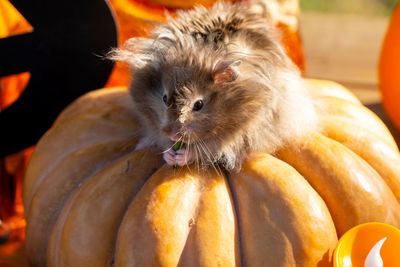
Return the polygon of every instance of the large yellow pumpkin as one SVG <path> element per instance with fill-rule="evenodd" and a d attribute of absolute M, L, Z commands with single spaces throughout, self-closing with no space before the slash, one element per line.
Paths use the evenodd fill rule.
<path fill-rule="evenodd" d="M 400 131 L 400 4 L 397 4 L 389 24 L 382 48 L 379 65 L 379 79 L 383 105 L 390 118 Z"/>
<path fill-rule="evenodd" d="M 328 81 L 306 80 L 318 106 L 321 121 L 319 131 L 314 133 L 300 146 L 286 147 L 274 155 L 255 152 L 238 173 L 223 173 L 212 169 L 198 170 L 193 166 L 174 168 L 163 163 L 161 153 L 153 149 L 134 151 L 139 125 L 133 111 L 128 91 L 122 88 L 94 91 L 80 98 L 63 111 L 52 127 L 38 143 L 25 177 L 24 200 L 27 222 L 26 248 L 31 263 L 35 266 L 261 266 L 331 266 L 332 253 L 339 237 L 350 228 L 363 222 L 380 221 L 400 227 L 400 155 L 394 140 L 382 122 L 342 86 Z"/>

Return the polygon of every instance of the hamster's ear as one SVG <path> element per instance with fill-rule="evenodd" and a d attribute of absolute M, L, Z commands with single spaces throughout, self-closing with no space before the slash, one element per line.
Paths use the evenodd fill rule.
<path fill-rule="evenodd" d="M 153 47 L 154 41 L 153 39 L 145 38 L 132 38 L 127 40 L 122 47 L 113 49 L 107 54 L 107 58 L 114 61 L 120 61 L 128 63 L 131 67 L 136 68 L 141 68 L 145 66 L 145 65 L 154 61 L 155 55 Z"/>
<path fill-rule="evenodd" d="M 291 7 L 287 7 L 283 8 L 284 4 L 280 3 L 280 1 L 258 0 L 253 0 L 248 3 L 251 11 L 259 15 L 264 19 L 271 25 L 276 25 L 279 20 L 279 18 L 281 15 L 283 9 L 292 9 L 292 5 L 287 5 Z"/>
<path fill-rule="evenodd" d="M 241 63 L 241 61 L 239 60 L 222 60 L 217 63 L 214 67 L 212 75 L 214 82 L 218 84 L 222 84 L 234 81 L 236 80 L 240 73 L 238 67 Z"/>

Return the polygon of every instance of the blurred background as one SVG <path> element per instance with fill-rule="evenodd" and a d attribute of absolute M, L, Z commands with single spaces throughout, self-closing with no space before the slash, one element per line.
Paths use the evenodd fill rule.
<path fill-rule="evenodd" d="M 386 124 L 399 144 L 400 134 L 388 118 L 381 105 L 381 94 L 378 87 L 378 68 L 380 55 L 384 39 L 392 13 L 398 1 L 394 0 L 300 0 L 299 27 L 305 60 L 305 77 L 327 79 L 341 83 L 353 92 L 365 105 L 376 113 Z"/>
<path fill-rule="evenodd" d="M 390 15 L 392 11 L 398 0 L 300 0 L 300 6 L 302 11 L 313 11 L 325 13 L 331 13 L 352 14 L 366 16 L 386 16 Z"/>
<path fill-rule="evenodd" d="M 300 0 L 299 26 L 303 43 L 306 66 L 306 77 L 329 79 L 336 81 L 351 89 L 361 100 L 365 104 L 374 104 L 380 101 L 380 94 L 378 90 L 378 63 L 382 44 L 391 14 L 398 0 Z"/>

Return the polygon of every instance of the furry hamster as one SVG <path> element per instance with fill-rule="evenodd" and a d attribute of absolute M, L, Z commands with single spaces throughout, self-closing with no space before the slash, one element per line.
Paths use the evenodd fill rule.
<path fill-rule="evenodd" d="M 278 40 L 274 29 L 265 18 L 250 10 L 247 5 L 218 2 L 209 10 L 200 6 L 190 11 L 180 12 L 177 17 L 158 27 L 153 31 L 150 38 L 133 38 L 127 41 L 123 47 L 115 50 L 110 54 L 113 59 L 127 62 L 132 68 L 132 80 L 130 88 L 136 110 L 143 124 L 143 137 L 136 149 L 156 144 L 163 149 L 166 162 L 171 165 L 183 165 L 194 161 L 198 165 L 220 164 L 228 170 L 240 170 L 241 163 L 251 151 L 261 151 L 272 153 L 287 142 L 293 142 L 305 135 L 314 127 L 316 118 L 312 102 L 305 90 L 298 70 L 287 56 Z M 176 152 L 171 149 L 176 141 L 182 141 L 185 145 Z"/>

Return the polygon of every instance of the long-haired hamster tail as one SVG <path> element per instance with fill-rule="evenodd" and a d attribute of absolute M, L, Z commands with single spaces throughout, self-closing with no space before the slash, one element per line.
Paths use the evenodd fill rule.
<path fill-rule="evenodd" d="M 156 144 L 163 149 L 166 162 L 171 165 L 183 165 L 194 161 L 199 165 L 220 164 L 228 170 L 239 170 L 242 162 L 251 151 L 262 151 L 272 153 L 287 142 L 293 142 L 306 135 L 316 125 L 316 117 L 311 98 L 306 93 L 298 70 L 287 56 L 278 40 L 274 29 L 265 18 L 250 10 L 247 5 L 218 2 L 209 10 L 199 6 L 192 10 L 178 13 L 177 17 L 158 27 L 153 31 L 150 38 L 133 38 L 127 41 L 122 48 L 114 50 L 111 55 L 113 59 L 127 62 L 133 70 L 132 80 L 130 88 L 136 111 L 139 115 L 143 124 L 143 137 L 138 148 Z M 176 152 L 171 148 L 177 141 L 182 141 L 185 145 Z"/>

